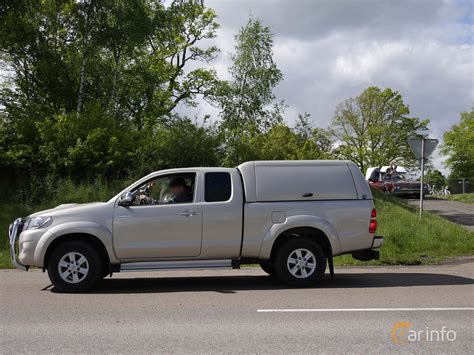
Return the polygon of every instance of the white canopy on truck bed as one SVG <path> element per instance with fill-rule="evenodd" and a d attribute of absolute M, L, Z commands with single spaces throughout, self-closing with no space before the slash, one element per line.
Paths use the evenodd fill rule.
<path fill-rule="evenodd" d="M 338 200 L 371 199 L 371 192 L 359 169 L 351 161 L 329 160 L 303 160 L 301 161 L 255 161 L 242 164 L 237 168 L 242 172 L 247 203 L 248 202 L 285 201 L 318 200 Z"/>

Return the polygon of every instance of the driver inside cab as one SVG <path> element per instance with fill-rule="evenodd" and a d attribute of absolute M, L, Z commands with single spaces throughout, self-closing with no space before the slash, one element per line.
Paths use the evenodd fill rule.
<path fill-rule="evenodd" d="M 193 193 L 190 187 L 186 183 L 185 179 L 181 177 L 177 177 L 171 181 L 170 186 L 171 199 L 172 203 L 189 203 L 193 201 Z"/>

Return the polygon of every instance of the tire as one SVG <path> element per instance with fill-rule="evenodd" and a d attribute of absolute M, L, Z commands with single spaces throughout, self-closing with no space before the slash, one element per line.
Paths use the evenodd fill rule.
<path fill-rule="evenodd" d="M 323 279 L 326 268 L 326 256 L 321 247 L 315 242 L 308 238 L 296 237 L 289 240 L 280 247 L 276 255 L 275 266 L 275 273 L 282 282 L 290 286 L 300 287 L 313 286 Z"/>
<path fill-rule="evenodd" d="M 263 271 L 270 275 L 274 275 L 275 273 L 274 267 L 270 261 L 271 260 L 266 260 L 268 261 L 263 261 L 259 263 L 259 264 Z"/>
<path fill-rule="evenodd" d="M 86 291 L 92 288 L 104 273 L 104 263 L 97 250 L 93 248 L 90 244 L 82 241 L 69 241 L 61 244 L 53 250 L 49 258 L 47 268 L 49 277 L 55 289 L 60 292 L 73 293 L 77 293 Z"/>

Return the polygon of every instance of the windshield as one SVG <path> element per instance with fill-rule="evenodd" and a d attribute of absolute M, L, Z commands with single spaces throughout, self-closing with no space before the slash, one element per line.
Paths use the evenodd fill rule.
<path fill-rule="evenodd" d="M 383 179 L 384 180 L 403 180 L 407 179 L 407 175 L 406 173 L 396 172 L 397 173 L 389 174 L 384 174 Z"/>

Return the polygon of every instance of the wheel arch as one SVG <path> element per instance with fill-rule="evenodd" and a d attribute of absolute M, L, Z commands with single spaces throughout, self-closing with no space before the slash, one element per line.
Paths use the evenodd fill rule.
<path fill-rule="evenodd" d="M 60 243 L 67 240 L 80 240 L 91 244 L 98 249 L 100 253 L 104 255 L 108 264 L 115 264 L 119 262 L 116 258 L 113 250 L 112 239 L 112 234 L 105 228 L 98 224 L 90 222 L 73 222 L 57 226 L 47 231 L 39 241 L 35 250 L 34 260 L 37 267 L 46 268 L 49 255 L 53 249 L 55 247 Z"/>
<path fill-rule="evenodd" d="M 321 230 L 317 228 L 304 226 L 305 227 L 297 227 L 289 229 L 284 231 L 278 236 L 273 244 L 270 255 L 270 260 L 274 257 L 278 250 L 285 242 L 294 238 L 303 237 L 307 238 L 317 243 L 323 250 L 327 258 L 332 257 L 333 253 L 332 247 L 330 242 L 328 238 L 325 233 Z"/>
<path fill-rule="evenodd" d="M 260 252 L 260 259 L 265 260 L 270 259 L 275 250 L 287 239 L 300 236 L 305 236 L 319 243 L 323 248 L 328 257 L 340 254 L 341 248 L 339 238 L 335 229 L 330 223 L 318 217 L 312 216 L 296 216 L 288 218 L 286 222 L 281 224 L 274 224 L 270 229 L 263 240 Z"/>
<path fill-rule="evenodd" d="M 50 257 L 55 248 L 65 242 L 72 241 L 79 241 L 84 242 L 90 245 L 99 252 L 100 255 L 103 259 L 105 271 L 106 270 L 110 271 L 111 263 L 106 249 L 104 245 L 100 239 L 93 235 L 85 233 L 72 233 L 70 234 L 64 234 L 54 239 L 48 246 L 45 252 L 43 263 L 43 268 L 46 268 Z"/>

